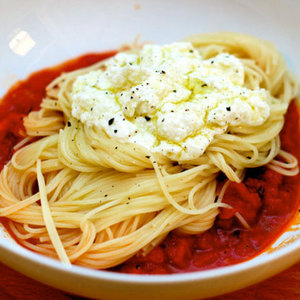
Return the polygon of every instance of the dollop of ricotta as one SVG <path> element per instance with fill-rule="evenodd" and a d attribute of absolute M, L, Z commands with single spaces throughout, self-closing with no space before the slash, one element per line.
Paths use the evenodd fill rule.
<path fill-rule="evenodd" d="M 186 161 L 194 159 L 202 155 L 213 140 L 215 135 L 226 132 L 229 126 L 258 126 L 264 123 L 270 114 L 270 97 L 267 91 L 263 89 L 250 90 L 244 86 L 244 68 L 242 62 L 234 56 L 223 52 L 212 58 L 204 60 L 191 43 L 175 43 L 162 46 L 146 44 L 138 53 L 119 53 L 112 58 L 106 61 L 103 69 L 90 72 L 77 78 L 73 83 L 72 96 L 72 115 L 88 126 L 96 126 L 102 128 L 111 138 L 126 142 L 135 143 L 145 147 L 154 153 L 158 152 L 173 160 L 180 161 Z"/>

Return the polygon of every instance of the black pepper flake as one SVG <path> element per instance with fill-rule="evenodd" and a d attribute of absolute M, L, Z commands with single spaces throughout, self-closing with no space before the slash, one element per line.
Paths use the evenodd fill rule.
<path fill-rule="evenodd" d="M 67 123 L 68 128 L 69 127 L 71 127 L 71 122 L 69 120 Z"/>
<path fill-rule="evenodd" d="M 251 157 L 249 156 L 247 156 L 247 159 L 251 159 Z"/>
<path fill-rule="evenodd" d="M 93 111 L 93 107 L 91 107 L 90 110 Z"/>
<path fill-rule="evenodd" d="M 138 263 L 135 267 L 137 270 L 140 269 L 140 265 Z"/>
<path fill-rule="evenodd" d="M 161 122 L 164 122 L 165 120 L 165 118 L 163 118 Z"/>
<path fill-rule="evenodd" d="M 149 85 L 149 82 L 147 82 L 146 85 Z"/>
<path fill-rule="evenodd" d="M 161 72 L 161 74 L 165 74 L 166 73 L 163 69 Z"/>
<path fill-rule="evenodd" d="M 123 93 L 121 93 L 121 96 L 123 96 Z"/>
<path fill-rule="evenodd" d="M 202 87 L 206 87 L 208 85 L 205 83 L 200 86 Z"/>
<path fill-rule="evenodd" d="M 212 59 L 211 64 L 214 64 L 214 60 L 213 61 Z"/>
<path fill-rule="evenodd" d="M 108 121 L 108 125 L 112 125 L 114 122 L 114 118 L 112 118 Z"/>
<path fill-rule="evenodd" d="M 175 93 L 178 91 L 175 89 L 172 91 Z"/>
<path fill-rule="evenodd" d="M 230 107 L 226 107 L 227 112 L 228 111 L 231 111 L 231 107 L 229 106 Z"/>
<path fill-rule="evenodd" d="M 174 111 L 175 110 L 171 110 L 172 114 Z"/>
<path fill-rule="evenodd" d="M 153 160 L 153 164 L 156 164 L 158 162 L 154 161 Z"/>
<path fill-rule="evenodd" d="M 107 197 L 108 195 L 109 194 L 105 194 L 104 197 Z"/>
<path fill-rule="evenodd" d="M 231 134 L 230 130 L 229 132 L 228 130 L 227 134 Z"/>
<path fill-rule="evenodd" d="M 186 112 L 190 110 L 189 109 L 185 109 Z"/>
<path fill-rule="evenodd" d="M 115 148 L 116 149 L 118 149 L 117 145 Z"/>
<path fill-rule="evenodd" d="M 144 156 L 148 159 L 151 157 L 147 155 L 148 156 Z"/>
<path fill-rule="evenodd" d="M 132 198 L 128 197 L 128 201 L 129 200 Z"/>
<path fill-rule="evenodd" d="M 118 130 L 117 131 L 115 128 L 114 133 L 117 133 Z"/>
<path fill-rule="evenodd" d="M 127 106 L 125 106 L 125 110 L 127 110 Z"/>
<path fill-rule="evenodd" d="M 235 230 L 233 233 L 233 235 L 239 239 L 240 235 L 240 230 Z"/>
<path fill-rule="evenodd" d="M 146 121 L 150 121 L 152 119 L 148 116 L 145 116 Z"/>

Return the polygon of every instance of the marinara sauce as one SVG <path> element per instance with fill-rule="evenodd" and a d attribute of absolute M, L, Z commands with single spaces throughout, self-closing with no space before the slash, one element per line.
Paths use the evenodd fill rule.
<path fill-rule="evenodd" d="M 243 184 L 230 183 L 224 196 L 223 202 L 230 204 L 234 209 L 221 209 L 213 227 L 204 233 L 197 235 L 187 235 L 171 232 L 162 243 L 145 256 L 137 255 L 120 265 L 109 270 L 128 273 L 147 274 L 164 274 L 197 271 L 235 264 L 252 258 L 268 248 L 287 228 L 290 224 L 298 210 L 299 202 L 300 175 L 291 177 L 283 176 L 265 167 L 248 170 Z M 23 126 L 23 117 L 33 110 L 39 110 L 41 101 L 45 95 L 45 88 L 51 81 L 62 73 L 89 66 L 113 55 L 117 52 L 108 52 L 99 54 L 87 54 L 52 68 L 45 69 L 34 73 L 25 80 L 17 82 L 7 93 L 3 98 L 0 104 L 0 169 L 8 162 L 14 151 L 13 147 L 25 137 L 25 130 Z M 292 101 L 285 118 L 285 124 L 280 134 L 281 142 L 281 148 L 293 154 L 300 162 L 300 145 L 299 114 L 296 104 Z M 233 214 L 238 210 L 250 225 L 251 229 L 245 229 L 239 222 Z M 221 175 L 219 180 L 224 180 Z"/>

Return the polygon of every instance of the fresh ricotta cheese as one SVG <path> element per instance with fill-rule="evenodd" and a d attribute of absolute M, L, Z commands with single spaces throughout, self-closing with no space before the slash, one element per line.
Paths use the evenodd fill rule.
<path fill-rule="evenodd" d="M 154 153 L 158 152 L 176 161 L 186 161 L 194 159 L 202 155 L 213 140 L 215 135 L 225 132 L 229 126 L 259 126 L 265 122 L 270 113 L 269 96 L 266 90 L 262 89 L 250 90 L 244 86 L 244 67 L 240 60 L 231 54 L 223 53 L 206 60 L 202 59 L 200 53 L 189 43 L 174 43 L 169 45 L 160 46 L 156 45 L 145 45 L 137 54 L 127 53 L 120 53 L 106 61 L 104 69 L 90 72 L 77 78 L 73 84 L 72 97 L 72 115 L 88 126 L 96 126 L 101 128 L 112 138 L 125 142 L 135 143 L 145 147 Z"/>

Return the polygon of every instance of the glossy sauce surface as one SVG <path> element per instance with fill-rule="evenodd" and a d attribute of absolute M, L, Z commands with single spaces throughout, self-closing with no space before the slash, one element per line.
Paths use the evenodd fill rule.
<path fill-rule="evenodd" d="M 286 177 L 264 167 L 248 170 L 245 180 L 242 184 L 231 183 L 226 192 L 223 201 L 231 205 L 235 210 L 222 209 L 213 227 L 208 231 L 200 235 L 184 235 L 174 232 L 170 233 L 163 243 L 154 249 L 146 256 L 137 255 L 121 265 L 110 270 L 128 273 L 149 274 L 161 274 L 187 272 L 209 269 L 233 264 L 247 260 L 257 255 L 269 247 L 274 241 L 289 225 L 298 210 L 299 202 L 299 196 L 300 176 Z M 62 73 L 88 66 L 115 54 L 115 51 L 97 54 L 87 54 L 64 63 L 55 67 L 42 70 L 34 73 L 25 80 L 17 83 L 11 88 L 3 98 L 0 104 L 0 169 L 9 161 L 14 151 L 13 146 L 25 137 L 25 130 L 21 119 L 32 110 L 39 110 L 39 106 L 45 94 L 45 88 L 51 81 Z M 296 103 L 292 102 L 286 116 L 286 122 L 281 134 L 282 148 L 300 159 L 300 144 L 299 115 Z M 245 229 L 234 216 L 235 211 L 239 211 L 251 226 L 251 229 Z M 225 179 L 220 176 L 219 180 Z"/>

